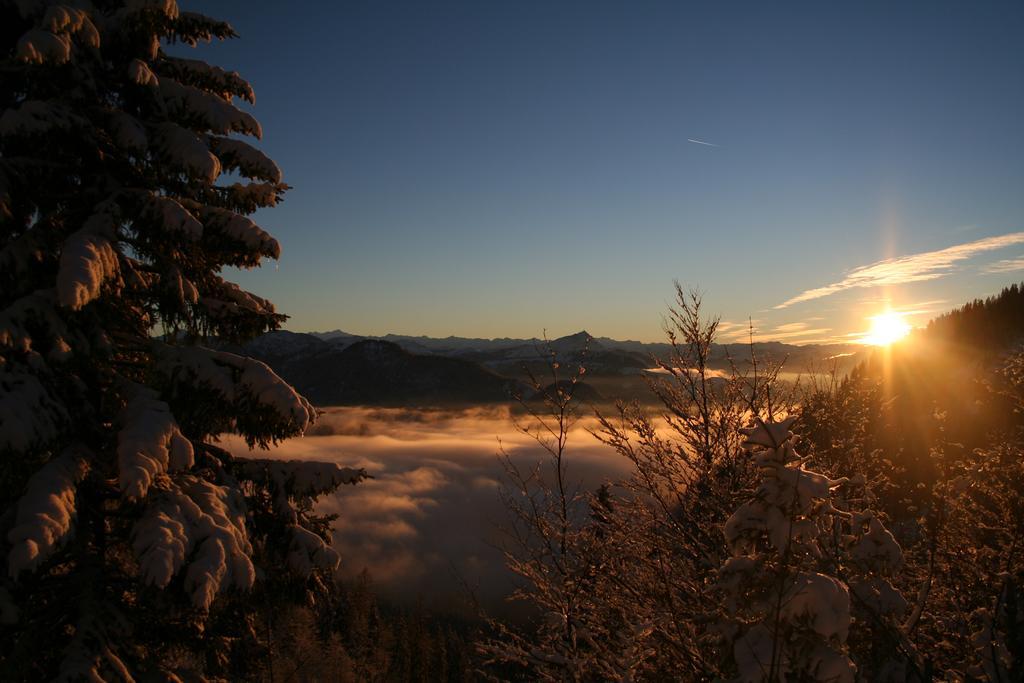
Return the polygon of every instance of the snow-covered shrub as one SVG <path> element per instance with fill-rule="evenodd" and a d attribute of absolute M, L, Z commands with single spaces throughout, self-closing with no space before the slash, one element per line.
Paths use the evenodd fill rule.
<path fill-rule="evenodd" d="M 796 440 L 791 430 L 796 416 L 779 421 L 757 419 L 755 426 L 744 429 L 744 447 L 760 472 L 752 497 L 737 508 L 724 525 L 723 532 L 732 556 L 720 565 L 717 586 L 723 605 L 722 637 L 730 645 L 727 657 L 738 680 L 749 682 L 795 680 L 854 682 L 858 668 L 848 647 L 853 602 L 858 602 L 876 619 L 891 625 L 903 616 L 908 604 L 888 579 L 903 563 L 902 548 L 873 511 L 853 509 L 851 499 L 857 496 L 859 481 L 832 479 L 808 467 L 808 461 L 795 450 Z M 893 628 L 897 639 L 889 669 L 905 678 L 907 662 L 894 651 L 904 646 L 899 628 Z"/>
<path fill-rule="evenodd" d="M 0 4 L 0 219 L 0 559 L 0 669 L 5 680 L 166 678 L 223 674 L 228 662 L 258 664 L 231 651 L 261 644 L 252 629 L 253 590 L 323 587 L 320 576 L 335 569 L 339 558 L 330 545 L 329 519 L 313 514 L 315 497 L 360 480 L 362 472 L 333 465 L 236 459 L 213 444 L 219 434 L 233 432 L 260 447 L 301 433 L 317 416 L 312 406 L 262 362 L 209 348 L 209 337 L 236 341 L 278 327 L 283 318 L 271 303 L 221 278 L 225 266 L 250 268 L 281 254 L 278 242 L 246 215 L 277 203 L 287 187 L 276 164 L 240 136 L 261 137 L 259 122 L 236 101 L 254 102 L 253 90 L 238 74 L 168 53 L 166 46 L 234 37 L 229 24 L 179 9 L 175 0 L 60 4 L 33 0 Z M 225 170 L 235 174 L 231 183 L 217 182 Z M 219 652 L 203 662 L 205 644 Z"/>
<path fill-rule="evenodd" d="M 850 599 L 848 587 L 834 577 L 815 570 L 827 551 L 823 537 L 834 532 L 836 511 L 832 504 L 832 490 L 842 484 L 805 468 L 793 447 L 790 429 L 795 417 L 779 422 L 759 422 L 756 427 L 746 430 L 746 445 L 762 475 L 754 496 L 735 510 L 724 526 L 724 535 L 732 556 L 721 565 L 719 582 L 726 619 L 722 629 L 732 646 L 732 658 L 738 679 L 745 682 L 780 681 L 790 676 L 809 680 L 853 683 L 855 668 L 844 650 L 850 626 Z"/>

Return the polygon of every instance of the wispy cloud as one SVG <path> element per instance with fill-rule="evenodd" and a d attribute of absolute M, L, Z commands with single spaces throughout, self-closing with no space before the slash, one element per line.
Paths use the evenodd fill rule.
<path fill-rule="evenodd" d="M 718 331 L 723 333 L 726 332 L 741 329 L 745 330 L 749 327 L 747 322 L 738 323 L 740 322 L 720 321 L 718 325 Z"/>
<path fill-rule="evenodd" d="M 713 147 L 718 147 L 720 145 L 692 138 L 687 138 L 688 142 L 700 145 L 708 146 Z"/>
<path fill-rule="evenodd" d="M 780 341 L 794 338 L 799 343 L 810 343 L 811 340 L 805 340 L 799 338 L 815 335 L 822 335 L 831 331 L 831 328 L 808 328 L 808 324 L 801 322 L 780 325 L 769 331 L 755 331 L 753 338 L 754 342 L 773 341 Z M 740 332 L 729 332 L 724 335 L 724 341 L 731 342 L 744 342 L 749 340 L 749 334 L 747 330 Z"/>
<path fill-rule="evenodd" d="M 725 321 L 720 321 L 717 331 L 722 341 L 730 342 L 739 341 L 745 341 L 749 339 L 750 330 L 752 326 L 756 330 L 762 321 L 759 320 L 750 320 L 741 322 Z"/>
<path fill-rule="evenodd" d="M 881 298 L 867 298 L 859 301 L 860 305 L 866 307 L 876 307 L 881 306 L 903 314 L 910 314 L 924 309 L 933 310 L 941 309 L 942 305 L 951 303 L 948 299 L 934 299 L 917 302 L 911 302 L 899 304 L 894 303 L 892 297 L 883 297 Z"/>
<path fill-rule="evenodd" d="M 1024 257 L 1002 260 L 991 264 L 984 268 L 983 272 L 988 274 L 1013 272 L 1020 270 L 1024 270 Z"/>
<path fill-rule="evenodd" d="M 822 335 L 831 331 L 831 328 L 817 328 L 813 329 L 803 329 L 791 331 L 778 332 L 772 331 L 759 336 L 755 335 L 755 340 L 766 341 L 779 341 L 787 339 L 793 339 L 801 337 L 805 337 L 811 335 Z"/>
<path fill-rule="evenodd" d="M 899 307 L 897 309 L 903 311 L 906 309 L 916 308 L 933 307 L 950 303 L 949 299 L 933 299 L 924 301 L 905 304 Z"/>
<path fill-rule="evenodd" d="M 890 309 L 906 318 L 910 318 L 928 315 L 932 316 L 949 308 L 947 299 L 935 299 L 926 301 L 905 304 L 893 307 Z"/>
<path fill-rule="evenodd" d="M 1024 242 L 1024 231 L 1005 235 L 987 238 L 942 249 L 883 260 L 853 269 L 840 281 L 821 287 L 808 290 L 774 307 L 778 309 L 827 296 L 849 289 L 903 284 L 937 279 L 948 274 L 956 263 L 982 253 L 999 249 Z"/>

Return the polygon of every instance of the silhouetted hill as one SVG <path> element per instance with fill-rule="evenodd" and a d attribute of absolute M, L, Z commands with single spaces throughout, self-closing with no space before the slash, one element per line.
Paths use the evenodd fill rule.
<path fill-rule="evenodd" d="M 416 355 L 408 352 L 395 343 L 377 340 L 365 340 L 351 345 L 342 351 L 338 358 L 342 370 L 339 382 L 319 393 L 324 401 L 335 403 L 388 403 L 412 401 L 461 402 L 485 402 L 506 400 L 511 396 L 512 382 L 473 363 L 460 359 L 435 356 Z"/>
<path fill-rule="evenodd" d="M 552 354 L 554 360 L 567 367 L 568 373 L 583 364 L 591 375 L 606 375 L 637 374 L 654 364 L 649 354 L 610 348 L 598 341 L 585 330 L 574 334 L 547 341 L 534 341 L 500 349 L 464 352 L 459 356 L 479 363 L 500 373 L 512 375 L 521 374 L 524 368 L 536 374 L 543 373 Z"/>
<path fill-rule="evenodd" d="M 265 361 L 317 405 L 364 404 L 397 405 L 420 405 L 506 401 L 512 388 L 521 387 L 515 377 L 525 378 L 525 371 L 542 378 L 547 375 L 548 349 L 562 368 L 559 375 L 569 378 L 581 364 L 586 367 L 587 377 L 599 383 L 610 398 L 630 393 L 616 377 L 644 388 L 640 375 L 654 366 L 653 356 L 669 356 L 669 345 L 596 339 L 587 330 L 548 341 L 513 339 L 478 340 L 452 337 L 443 339 L 389 335 L 385 338 L 367 338 L 336 330 L 328 333 L 306 334 L 281 330 L 265 334 L 235 350 Z M 846 346 L 799 347 L 775 342 L 755 344 L 756 353 L 789 358 L 789 367 L 799 370 L 850 348 Z M 750 349 L 744 344 L 715 345 L 712 365 L 724 370 L 730 355 L 741 365 L 749 357 Z M 588 403 L 603 400 L 602 394 L 589 383 L 578 389 L 580 399 Z"/>
<path fill-rule="evenodd" d="M 578 363 L 583 357 L 583 350 L 587 348 L 586 365 L 590 374 L 609 376 L 639 373 L 654 366 L 653 357 L 668 358 L 672 352 L 670 345 L 662 342 L 649 343 L 629 340 L 621 341 L 605 337 L 595 337 L 585 330 L 552 340 L 504 338 L 487 339 L 455 337 L 438 338 L 389 334 L 382 337 L 362 337 L 337 330 L 330 332 L 310 334 L 335 346 L 344 347 L 362 339 L 380 339 L 394 342 L 411 353 L 437 355 L 474 361 L 502 374 L 520 375 L 524 365 L 535 371 L 543 366 L 546 343 L 555 352 L 559 362 Z M 779 342 L 756 342 L 753 350 L 759 357 L 768 356 L 778 359 L 788 358 L 787 367 L 801 372 L 812 366 L 817 367 L 833 357 L 854 355 L 864 351 L 864 346 L 849 344 L 834 344 L 796 345 Z M 714 344 L 710 362 L 715 369 L 727 369 L 731 358 L 739 364 L 746 363 L 750 356 L 750 346 L 745 343 Z M 846 360 L 845 366 L 852 366 L 852 360 Z"/>
<path fill-rule="evenodd" d="M 385 405 L 471 403 L 482 403 L 508 400 L 515 383 L 467 360 L 410 353 L 394 343 L 380 340 L 361 340 L 339 349 L 329 342 L 310 335 L 279 331 L 258 337 L 241 349 L 247 354 L 264 361 L 314 403 L 320 405 L 371 404 Z"/>
<path fill-rule="evenodd" d="M 977 299 L 930 321 L 924 333 L 932 339 L 972 348 L 978 351 L 999 352 L 1024 340 L 1024 285 L 1014 284 L 1003 289 L 999 294 L 982 299 Z"/>
<path fill-rule="evenodd" d="M 329 343 L 312 335 L 292 332 L 284 330 L 278 330 L 261 335 L 245 344 L 244 349 L 246 354 L 272 364 L 283 360 L 302 357 L 329 351 L 333 347 Z"/>

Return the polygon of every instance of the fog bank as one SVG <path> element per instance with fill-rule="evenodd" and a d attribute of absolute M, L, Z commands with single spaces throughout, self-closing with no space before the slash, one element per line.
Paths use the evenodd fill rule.
<path fill-rule="evenodd" d="M 508 517 L 499 495 L 504 473 L 497 455 L 500 444 L 518 464 L 532 464 L 546 455 L 532 439 L 514 429 L 511 412 L 505 406 L 457 410 L 417 410 L 366 408 L 330 408 L 303 438 L 289 440 L 268 452 L 266 457 L 331 461 L 366 469 L 374 478 L 353 487 L 347 486 L 322 501 L 319 510 L 340 515 L 335 524 L 335 546 L 343 558 L 342 573 L 352 576 L 367 567 L 381 591 L 401 599 L 422 599 L 426 605 L 447 605 L 466 596 L 470 587 L 482 601 L 492 605 L 509 591 L 511 583 L 498 547 L 503 542 L 499 528 Z M 622 478 L 628 471 L 628 463 L 587 431 L 598 426 L 593 416 L 577 422 L 571 434 L 567 453 L 570 478 L 593 490 L 604 480 Z M 225 446 L 238 455 L 251 455 L 242 441 L 228 438 Z"/>

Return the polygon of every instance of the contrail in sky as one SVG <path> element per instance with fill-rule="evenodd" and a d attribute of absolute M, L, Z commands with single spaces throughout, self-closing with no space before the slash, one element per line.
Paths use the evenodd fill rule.
<path fill-rule="evenodd" d="M 688 138 L 687 139 L 688 142 L 701 145 L 714 147 L 718 147 L 719 145 L 712 143 L 706 142 L 698 139 Z"/>

